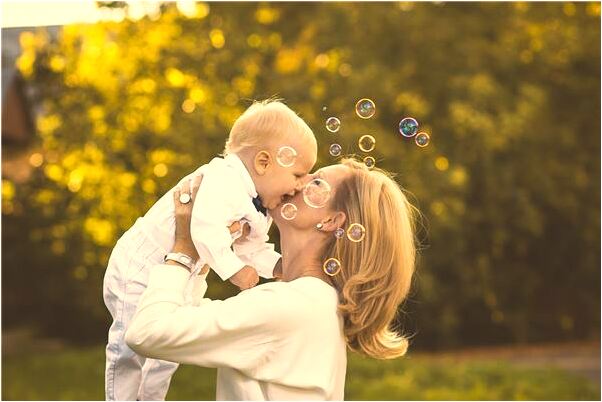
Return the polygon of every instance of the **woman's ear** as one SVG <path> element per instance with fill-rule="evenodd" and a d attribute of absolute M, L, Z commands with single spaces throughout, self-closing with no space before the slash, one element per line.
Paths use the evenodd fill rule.
<path fill-rule="evenodd" d="M 322 227 L 322 231 L 333 232 L 338 228 L 343 227 L 346 221 L 346 215 L 343 211 L 338 211 L 327 220 L 322 222 L 323 226 Z"/>
<path fill-rule="evenodd" d="M 263 150 L 258 152 L 255 156 L 254 161 L 254 168 L 257 174 L 261 176 L 265 174 L 271 165 L 272 163 L 271 155 L 267 151 Z"/>

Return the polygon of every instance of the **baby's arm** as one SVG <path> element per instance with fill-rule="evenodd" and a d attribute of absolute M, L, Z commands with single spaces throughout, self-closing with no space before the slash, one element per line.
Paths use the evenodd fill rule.
<path fill-rule="evenodd" d="M 255 267 L 259 276 L 268 279 L 276 277 L 276 275 L 274 275 L 275 269 L 281 259 L 281 255 L 274 251 L 274 245 L 267 242 L 269 238 L 266 233 L 266 235 L 259 237 L 247 239 L 241 239 L 241 241 L 236 241 L 233 246 L 236 255 L 246 264 Z"/>
<path fill-rule="evenodd" d="M 246 265 L 231 249 L 232 239 L 230 231 L 228 227 L 236 217 L 237 211 L 241 209 L 236 203 L 245 198 L 239 194 L 243 189 L 238 186 L 237 179 L 216 174 L 205 174 L 197 195 L 198 202 L 194 203 L 191 216 L 191 234 L 192 240 L 200 256 L 200 260 L 209 265 L 218 275 L 222 280 L 226 280 L 239 271 Z"/>

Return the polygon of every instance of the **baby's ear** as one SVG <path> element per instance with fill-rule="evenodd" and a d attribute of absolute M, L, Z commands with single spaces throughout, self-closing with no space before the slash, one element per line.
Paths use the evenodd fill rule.
<path fill-rule="evenodd" d="M 258 175 L 264 175 L 271 165 L 272 163 L 271 155 L 267 151 L 263 150 L 258 152 L 255 156 L 254 161 L 254 166 L 255 170 Z"/>

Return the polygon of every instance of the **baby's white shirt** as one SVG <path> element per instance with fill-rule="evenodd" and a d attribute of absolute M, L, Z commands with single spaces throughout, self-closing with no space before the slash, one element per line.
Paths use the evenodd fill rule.
<path fill-rule="evenodd" d="M 222 158 L 215 158 L 185 177 L 154 204 L 146 214 L 139 220 L 148 238 L 167 253 L 173 248 L 175 234 L 175 223 L 173 191 L 181 185 L 186 185 L 190 179 L 202 174 L 203 180 L 196 196 L 191 218 L 191 237 L 200 257 L 197 268 L 207 263 L 224 281 L 247 265 L 254 267 L 260 276 L 272 279 L 274 266 L 280 258 L 280 254 L 274 251 L 274 245 L 269 243 L 268 231 L 273 219 L 257 211 L 252 200 L 258 195 L 250 175 L 245 166 L 238 156 L 232 154 Z M 227 226 L 242 219 L 248 222 L 251 230 L 244 242 L 234 242 Z"/>

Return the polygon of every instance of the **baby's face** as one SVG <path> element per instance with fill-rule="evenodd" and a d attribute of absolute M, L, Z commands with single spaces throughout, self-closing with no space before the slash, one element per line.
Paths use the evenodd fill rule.
<path fill-rule="evenodd" d="M 304 138 L 300 138 L 295 140 L 289 141 L 285 145 L 291 146 L 297 152 L 297 156 L 291 166 L 285 167 L 278 163 L 277 158 L 278 144 L 270 151 L 272 162 L 270 167 L 264 176 L 262 176 L 257 184 L 257 190 L 261 198 L 264 207 L 271 210 L 279 206 L 286 196 L 291 196 L 302 189 L 306 182 L 308 173 L 312 170 L 317 158 L 317 150 L 313 142 Z"/>

